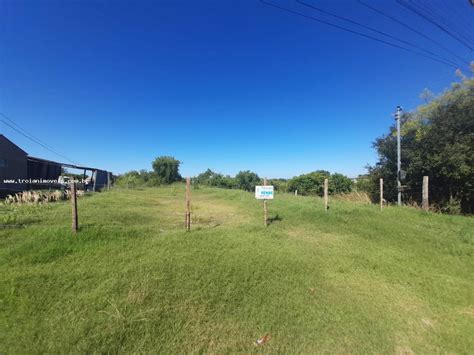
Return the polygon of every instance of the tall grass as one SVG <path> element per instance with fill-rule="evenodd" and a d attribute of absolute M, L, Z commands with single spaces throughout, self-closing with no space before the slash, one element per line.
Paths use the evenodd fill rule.
<path fill-rule="evenodd" d="M 270 225 L 263 228 L 263 205 L 249 192 L 201 187 L 192 191 L 192 230 L 188 234 L 184 229 L 184 185 L 174 185 L 169 187 L 103 192 L 78 201 L 80 231 L 74 236 L 70 230 L 70 204 L 66 202 L 32 206 L 14 205 L 4 207 L 42 211 L 36 216 L 19 215 L 17 222 L 24 227 L 0 230 L 0 352 L 8 354 L 45 353 L 323 353 L 428 353 L 471 353 L 474 348 L 474 268 L 474 220 L 468 217 L 439 215 L 410 208 L 387 207 L 381 212 L 377 206 L 332 199 L 327 214 L 320 198 L 276 194 L 275 200 L 268 202 Z M 256 347 L 255 341 L 262 338 L 269 340 Z"/>
<path fill-rule="evenodd" d="M 8 195 L 5 199 L 4 203 L 8 205 L 17 204 L 39 204 L 43 203 L 56 202 L 64 200 L 70 199 L 70 190 L 56 190 L 52 191 L 40 190 L 38 191 L 25 191 L 17 193 L 13 195 Z M 78 197 L 82 196 L 86 193 L 82 190 L 78 190 L 76 193 Z"/>

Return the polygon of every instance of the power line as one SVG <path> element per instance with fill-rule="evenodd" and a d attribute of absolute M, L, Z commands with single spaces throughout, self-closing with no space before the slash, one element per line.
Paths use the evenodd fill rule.
<path fill-rule="evenodd" d="M 2 116 L 19 129 L 23 131 L 23 132 L 27 134 L 34 139 L 47 147 L 53 150 L 55 149 L 49 145 L 38 138 L 23 128 L 6 115 L 4 113 L 0 112 L 1 117 Z"/>
<path fill-rule="evenodd" d="M 473 48 L 462 40 L 460 39 L 448 29 L 447 29 L 439 24 L 435 21 L 429 18 L 411 5 L 400 0 L 396 0 L 400 5 L 415 13 L 416 14 L 440 29 L 447 34 L 461 43 L 468 48 L 472 50 Z"/>
<path fill-rule="evenodd" d="M 466 13 L 469 17 L 470 16 L 474 15 L 474 13 L 469 13 L 473 10 L 468 7 L 462 11 L 461 10 L 458 6 L 449 6 L 454 4 L 448 4 L 448 9 L 452 10 L 454 15 L 453 17 L 457 19 L 455 23 L 460 26 L 461 29 L 464 30 L 467 35 L 468 38 L 471 38 L 471 42 L 474 43 L 472 39 L 474 36 L 474 30 L 472 27 L 471 22 L 467 23 L 463 21 L 463 17 L 466 18 Z M 446 12 L 446 8 L 442 8 L 438 5 L 437 7 L 440 9 L 441 13 L 445 13 Z M 457 4 L 462 4 L 459 2 L 457 2 Z M 466 10 L 468 11 L 463 11 Z"/>
<path fill-rule="evenodd" d="M 1 122 L 8 126 L 12 129 L 26 138 L 46 149 L 51 152 L 67 160 L 73 164 L 77 165 L 78 164 L 71 160 L 67 157 L 49 148 L 45 145 L 41 143 L 42 142 L 36 140 L 32 137 L 29 136 L 6 121 L 2 119 L 0 119 Z"/>
<path fill-rule="evenodd" d="M 472 10 L 468 8 L 467 11 L 461 11 L 461 9 L 455 6 L 449 6 L 455 4 L 450 4 L 446 7 L 439 6 L 444 3 L 438 1 L 438 3 L 433 2 L 433 8 L 438 10 L 438 15 L 440 18 L 444 18 L 446 24 L 450 24 L 454 29 L 472 44 L 474 44 L 474 31 L 472 27 L 471 22 L 467 23 L 464 21 L 468 16 L 471 17 L 469 20 L 472 20 Z M 452 15 L 450 18 L 449 16 L 443 17 L 443 15 L 451 13 Z M 424 4 L 425 8 L 429 8 L 428 4 Z"/>
<path fill-rule="evenodd" d="M 363 24 L 358 22 L 338 15 L 310 4 L 308 4 L 300 0 L 295 0 L 299 3 L 310 8 L 325 14 L 339 19 L 361 27 L 387 37 L 398 41 L 416 48 L 424 52 L 441 59 L 452 64 L 456 66 L 457 64 L 448 59 L 442 57 L 437 54 L 423 48 L 417 45 L 384 32 L 372 27 Z"/>
<path fill-rule="evenodd" d="M 66 156 L 58 152 L 53 148 L 39 139 L 37 138 L 20 126 L 7 116 L 4 113 L 0 112 L 0 115 L 6 119 L 7 120 L 1 119 L 0 120 L 0 121 L 12 129 L 26 138 L 39 145 L 45 149 L 67 160 L 73 164 L 78 165 L 78 164 L 70 159 Z M 11 123 L 7 122 L 6 120 L 10 121 Z"/>
<path fill-rule="evenodd" d="M 462 39 L 466 40 L 471 46 L 473 43 L 471 39 L 467 37 L 457 29 L 437 12 L 434 9 L 434 5 L 432 10 L 429 10 L 426 6 L 422 6 L 422 3 L 418 4 L 413 4 L 416 6 L 427 14 L 431 16 L 431 18 L 439 21 L 446 26 L 446 28 L 457 34 L 458 36 L 464 38 Z"/>
<path fill-rule="evenodd" d="M 446 65 L 453 68 L 457 69 L 457 67 L 451 64 L 446 62 L 418 52 L 410 49 L 387 41 L 365 34 L 334 24 L 317 18 L 312 16 L 303 14 L 299 12 L 271 3 L 264 0 L 258 0 L 266 5 L 271 6 L 290 13 L 318 22 L 325 24 L 329 26 L 337 28 L 350 33 L 370 39 L 390 46 L 410 52 L 424 57 L 432 60 Z"/>
<path fill-rule="evenodd" d="M 439 42 L 431 38 L 415 28 L 382 11 L 360 0 L 358 0 L 359 3 L 364 6 L 372 10 L 381 15 L 386 17 L 399 24 L 406 28 L 407 28 L 433 43 L 434 43 L 460 60 L 467 65 L 470 63 L 463 58 Z"/>

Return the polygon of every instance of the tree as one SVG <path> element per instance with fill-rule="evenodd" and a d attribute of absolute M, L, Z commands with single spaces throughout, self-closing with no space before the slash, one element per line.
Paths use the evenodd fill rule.
<path fill-rule="evenodd" d="M 247 191 L 254 191 L 255 187 L 261 183 L 261 180 L 257 174 L 248 170 L 246 171 L 241 171 L 237 174 L 235 178 L 236 180 L 236 184 L 237 188 Z"/>
<path fill-rule="evenodd" d="M 465 78 L 462 83 L 458 83 L 454 85 L 440 96 L 421 106 L 415 111 L 404 115 L 401 137 L 402 153 L 402 169 L 407 171 L 407 178 L 402 184 L 406 186 L 403 194 L 404 200 L 412 200 L 419 203 L 421 199 L 422 177 L 426 174 L 430 179 L 430 200 L 442 207 L 445 211 L 450 212 L 461 210 L 465 213 L 474 213 L 474 79 Z M 389 134 L 376 139 L 374 146 L 379 156 L 379 160 L 375 166 L 370 166 L 368 170 L 371 181 L 371 194 L 374 200 L 377 200 L 379 178 L 384 178 L 384 195 L 387 200 L 394 201 L 397 195 L 396 178 L 396 148 L 395 127 L 391 126 Z"/>
<path fill-rule="evenodd" d="M 353 185 L 353 184 L 352 180 L 342 174 L 336 173 L 329 176 L 329 189 L 330 193 L 338 194 L 343 193 L 347 193 L 351 192 Z"/>
<path fill-rule="evenodd" d="M 223 188 L 229 188 L 227 189 L 237 188 L 237 183 L 235 179 L 227 175 L 225 176 L 219 173 L 216 173 L 209 169 L 206 170 L 206 171 L 198 175 L 197 177 L 193 178 L 193 183 Z"/>
<path fill-rule="evenodd" d="M 200 174 L 196 177 L 192 180 L 195 180 L 192 182 L 198 184 L 211 185 L 211 179 L 217 175 L 216 173 L 209 169 L 206 170 L 206 171 Z"/>
<path fill-rule="evenodd" d="M 319 170 L 308 174 L 303 174 L 299 176 L 293 178 L 289 180 L 288 185 L 288 191 L 293 191 L 298 190 L 298 194 L 305 195 L 322 195 L 324 188 L 324 179 L 329 177 L 329 172 Z"/>
<path fill-rule="evenodd" d="M 329 193 L 334 194 L 343 193 L 347 193 L 352 190 L 353 182 L 347 177 L 338 173 L 331 175 L 328 171 L 322 170 L 318 170 L 308 174 L 304 174 L 293 178 L 288 181 L 288 191 L 293 191 L 298 190 L 298 194 L 305 195 L 317 195 L 322 196 L 324 192 L 324 181 L 327 177 L 329 181 Z"/>
<path fill-rule="evenodd" d="M 165 184 L 169 184 L 182 179 L 179 173 L 179 167 L 181 162 L 177 160 L 173 157 L 167 156 L 162 156 L 156 158 L 152 163 L 153 171 L 156 176 L 161 183 Z"/>

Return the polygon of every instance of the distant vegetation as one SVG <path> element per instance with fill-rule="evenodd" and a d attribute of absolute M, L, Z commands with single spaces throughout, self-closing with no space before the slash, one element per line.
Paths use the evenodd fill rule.
<path fill-rule="evenodd" d="M 130 171 L 119 176 L 114 184 L 122 187 L 128 187 L 149 186 L 149 187 L 167 184 L 183 180 L 179 172 L 179 167 L 181 162 L 172 157 L 166 156 L 159 156 L 152 163 L 153 171 L 142 170 L 138 171 L 134 170 Z"/>
<path fill-rule="evenodd" d="M 428 102 L 412 112 L 408 112 L 403 116 L 401 141 L 402 149 L 402 170 L 406 170 L 406 180 L 402 182 L 404 189 L 403 195 L 404 201 L 421 202 L 422 179 L 424 175 L 429 176 L 429 189 L 431 202 L 435 203 L 441 211 L 451 213 L 474 213 L 474 78 L 469 79 L 464 76 L 462 82 L 454 85 L 437 98 L 425 91 L 424 97 Z M 373 145 L 379 156 L 379 161 L 373 166 L 368 166 L 368 178 L 365 182 L 365 187 L 374 200 L 378 200 L 379 179 L 384 177 L 385 197 L 389 202 L 396 200 L 397 190 L 396 184 L 397 156 L 396 128 L 394 123 L 390 128 L 388 134 L 376 139 Z"/>
<path fill-rule="evenodd" d="M 341 174 L 337 173 L 331 175 L 328 171 L 319 170 L 314 172 L 298 176 L 291 179 L 268 179 L 267 183 L 274 186 L 276 191 L 283 192 L 293 192 L 298 190 L 298 194 L 305 195 L 323 195 L 324 178 L 329 178 L 329 194 L 348 193 L 352 191 L 353 183 L 349 178 Z M 215 187 L 234 189 L 241 189 L 247 191 L 254 191 L 255 185 L 261 185 L 263 181 L 256 173 L 249 171 L 241 171 L 234 177 L 213 172 L 212 170 L 208 169 L 193 179 L 193 183 L 197 184 Z"/>
<path fill-rule="evenodd" d="M 454 213 L 474 213 L 474 78 L 468 78 L 462 75 L 462 80 L 437 98 L 426 90 L 422 96 L 427 102 L 412 112 L 405 113 L 402 118 L 402 169 L 406 171 L 406 178 L 403 182 L 403 200 L 408 203 L 421 203 L 422 179 L 424 175 L 429 176 L 430 203 L 441 212 Z M 396 127 L 393 123 L 387 135 L 377 138 L 373 145 L 380 158 L 375 165 L 367 167 L 368 174 L 359 176 L 356 182 L 341 174 L 320 170 L 297 176 L 290 179 L 268 179 L 268 184 L 273 185 L 278 192 L 293 192 L 297 190 L 299 195 L 323 195 L 324 178 L 329 178 L 329 194 L 343 194 L 355 191 L 359 193 L 368 193 L 374 203 L 379 201 L 379 179 L 384 178 L 384 197 L 387 202 L 395 202 L 397 197 Z M 152 161 L 153 170 L 130 171 L 118 177 L 116 185 L 129 187 L 165 185 L 182 180 L 179 170 L 180 162 L 174 158 L 161 156 Z M 229 189 L 239 189 L 252 192 L 255 186 L 263 183 L 263 179 L 254 172 L 248 170 L 239 172 L 235 177 L 208 170 L 192 178 L 193 184 Z"/>
<path fill-rule="evenodd" d="M 353 188 L 353 183 L 351 179 L 339 173 L 331 174 L 328 171 L 320 170 L 288 179 L 275 178 L 266 180 L 268 185 L 273 185 L 276 191 L 283 192 L 293 192 L 298 190 L 298 194 L 305 195 L 323 195 L 324 178 L 329 178 L 329 194 L 350 193 Z M 118 177 L 116 185 L 124 187 L 155 186 L 164 185 L 183 180 L 179 173 L 179 161 L 171 157 L 159 157 L 152 163 L 154 171 L 139 170 L 141 171 L 130 171 Z M 263 179 L 256 173 L 249 170 L 241 171 L 234 177 L 215 172 L 208 168 L 206 171 L 192 178 L 192 184 L 229 189 L 239 189 L 250 192 L 254 191 L 255 186 L 263 184 Z"/>
<path fill-rule="evenodd" d="M 348 193 L 352 191 L 353 184 L 352 180 L 342 174 L 336 173 L 331 175 L 328 171 L 320 170 L 308 174 L 304 174 L 293 178 L 288 182 L 288 191 L 293 191 L 297 190 L 298 194 L 307 195 L 316 195 L 323 196 L 324 181 L 327 177 L 329 181 L 329 193 L 331 194 Z"/>

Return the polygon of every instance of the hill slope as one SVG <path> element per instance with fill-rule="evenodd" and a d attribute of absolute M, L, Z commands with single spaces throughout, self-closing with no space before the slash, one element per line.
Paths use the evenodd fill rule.
<path fill-rule="evenodd" d="M 79 199 L 80 232 L 74 238 L 70 232 L 70 206 L 66 202 L 38 208 L 19 208 L 16 228 L 0 229 L 0 343 L 4 353 L 109 352 L 208 352 L 212 353 L 262 351 L 289 353 L 337 352 L 376 353 L 444 352 L 467 353 L 474 350 L 474 283 L 473 242 L 474 218 L 436 215 L 408 208 L 388 207 L 381 213 L 376 206 L 332 201 L 328 214 L 324 213 L 320 199 L 279 195 L 269 203 L 271 226 L 263 227 L 262 204 L 250 194 L 240 191 L 202 188 L 193 190 L 193 231 L 184 233 L 184 185 L 175 185 L 167 188 L 115 191 L 97 194 Z M 253 346 L 255 339 L 269 333 L 273 338 L 261 347 Z"/>

